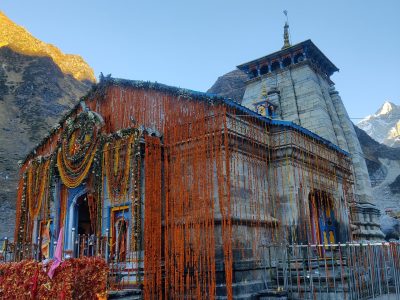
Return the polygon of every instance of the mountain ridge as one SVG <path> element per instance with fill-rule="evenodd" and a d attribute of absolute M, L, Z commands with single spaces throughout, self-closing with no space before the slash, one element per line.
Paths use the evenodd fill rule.
<path fill-rule="evenodd" d="M 0 10 L 0 48 L 7 47 L 18 53 L 30 56 L 39 57 L 50 57 L 59 67 L 63 73 L 71 75 L 76 79 L 80 81 L 87 80 L 91 82 L 96 82 L 93 69 L 85 62 L 81 56 L 70 54 L 65 54 L 58 48 L 54 45 L 45 43 L 34 37 L 24 28 L 16 24 L 11 20 Z"/>
<path fill-rule="evenodd" d="M 397 105 L 389 101 L 385 101 L 381 107 L 377 110 L 375 114 L 366 117 L 356 124 L 357 126 L 366 132 L 370 136 L 377 141 L 391 147 L 400 147 L 400 105 Z"/>
<path fill-rule="evenodd" d="M 33 37 L 23 28 L 15 24 L 1 13 L 0 15 L 0 187 L 0 240 L 6 236 L 12 239 L 14 232 L 16 192 L 19 179 L 18 168 L 18 161 L 23 159 L 45 136 L 64 114 L 77 104 L 80 98 L 90 90 L 94 78 L 93 71 L 81 57 L 64 55 L 56 46 L 46 44 Z M 66 62 L 77 62 L 73 67 L 84 69 L 83 73 L 76 73 L 73 68 L 69 71 L 64 68 L 69 63 L 63 65 L 51 56 L 50 53 L 56 53 L 61 60 L 67 58 Z M 10 37 L 10 33 L 15 35 Z"/>

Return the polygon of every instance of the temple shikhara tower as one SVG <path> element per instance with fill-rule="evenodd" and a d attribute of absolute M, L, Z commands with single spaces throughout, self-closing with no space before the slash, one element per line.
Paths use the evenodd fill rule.
<path fill-rule="evenodd" d="M 85 256 L 103 257 L 109 265 L 109 288 L 135 288 L 147 299 L 251 299 L 255 295 L 268 297 L 288 295 L 295 298 L 324 299 L 372 293 L 380 280 L 388 280 L 397 265 L 385 273 L 379 273 L 394 248 L 359 245 L 361 240 L 376 241 L 383 237 L 378 224 L 379 211 L 373 206 L 367 170 L 353 126 L 330 76 L 339 69 L 309 40 L 290 46 L 286 24 L 284 47 L 278 51 L 237 67 L 249 75 L 244 98 L 235 101 L 213 95 L 156 83 L 105 77 L 51 130 L 46 138 L 26 157 L 21 167 L 18 193 L 15 238 L 15 256 L 20 259 L 33 256 L 40 260 L 54 256 L 56 240 L 62 241 L 63 259 Z"/>
<path fill-rule="evenodd" d="M 380 229 L 379 217 L 380 213 L 373 200 L 370 181 L 363 153 L 352 123 L 330 76 L 339 70 L 317 47 L 310 39 L 292 46 L 289 41 L 288 24 L 285 23 L 284 44 L 281 50 L 252 61 L 239 65 L 238 68 L 248 74 L 249 78 L 246 84 L 246 90 L 241 104 L 250 109 L 258 111 L 262 110 L 266 107 L 271 107 L 275 118 L 290 121 L 311 131 L 337 145 L 342 149 L 350 153 L 352 167 L 354 179 L 355 198 L 349 201 L 352 214 L 353 233 L 356 239 L 365 240 L 382 239 L 384 236 Z M 265 112 L 272 113 L 270 109 Z"/>

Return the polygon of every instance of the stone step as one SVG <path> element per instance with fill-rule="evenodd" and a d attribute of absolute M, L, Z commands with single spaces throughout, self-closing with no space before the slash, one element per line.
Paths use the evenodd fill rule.
<path fill-rule="evenodd" d="M 275 289 L 266 289 L 268 290 L 263 290 L 258 292 L 257 294 L 257 298 L 255 299 L 262 300 L 286 300 L 288 299 L 288 295 L 286 291 Z"/>
<path fill-rule="evenodd" d="M 277 266 L 278 269 L 287 269 L 289 268 L 293 270 L 301 269 L 305 268 L 307 269 L 312 268 L 310 269 L 315 269 L 319 268 L 320 269 L 331 268 L 335 267 L 336 268 L 346 268 L 347 264 L 343 261 L 342 262 L 337 260 L 317 261 L 305 261 L 299 260 L 297 261 L 292 261 L 289 263 L 278 263 Z"/>
<path fill-rule="evenodd" d="M 142 291 L 139 289 L 125 289 L 127 290 L 113 291 L 109 291 L 108 294 L 108 298 L 106 299 L 112 299 L 127 300 L 129 299 L 134 300 L 138 300 L 142 299 Z"/>
<path fill-rule="evenodd" d="M 335 282 L 347 281 L 347 280 L 349 276 L 346 274 L 343 275 L 339 274 L 335 274 L 335 277 L 330 274 L 312 274 L 312 278 L 309 274 L 298 273 L 298 274 L 287 274 L 286 278 L 289 282 L 291 281 L 293 282 L 299 280 L 300 282 L 304 282 L 305 281 L 309 282 L 311 277 L 313 282 L 334 282 L 335 279 Z M 280 282 L 282 282 L 284 277 L 282 273 L 280 273 L 278 278 Z M 278 277 L 274 277 L 275 281 Z"/>
<path fill-rule="evenodd" d="M 241 295 L 237 295 L 233 296 L 235 300 L 256 300 L 258 299 L 256 294 L 243 294 Z M 218 296 L 214 298 L 218 300 L 227 300 L 227 297 L 225 296 Z"/>
<path fill-rule="evenodd" d="M 248 282 L 233 283 L 232 286 L 232 292 L 236 300 L 236 297 L 240 297 L 243 295 L 251 295 L 256 293 L 260 290 L 265 289 L 265 283 L 262 281 L 250 281 Z M 219 296 L 226 297 L 226 286 L 224 285 L 220 285 L 216 287 L 216 295 Z"/>

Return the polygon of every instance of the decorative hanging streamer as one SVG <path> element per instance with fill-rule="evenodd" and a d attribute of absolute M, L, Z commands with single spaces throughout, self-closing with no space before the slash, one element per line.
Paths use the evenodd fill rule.
<path fill-rule="evenodd" d="M 142 170 L 141 172 L 142 164 L 142 156 L 140 144 L 140 140 L 142 139 L 142 132 L 136 129 L 135 130 L 137 131 L 133 149 L 133 156 L 131 170 L 131 188 L 132 186 L 131 195 L 131 229 L 131 251 L 134 251 L 136 261 L 142 260 L 143 247 L 142 245 L 143 241 L 142 226 L 143 213 L 142 212 L 142 193 L 141 186 L 142 178 L 141 180 Z M 138 274 L 138 281 L 141 281 L 141 274 Z"/>
<path fill-rule="evenodd" d="M 87 175 L 89 171 L 96 153 L 97 147 L 99 142 L 99 138 L 98 134 L 99 128 L 96 115 L 89 111 L 80 113 L 75 120 L 68 119 L 66 122 L 66 127 L 62 135 L 61 145 L 57 157 L 57 164 L 62 182 L 69 188 L 74 188 L 80 185 Z"/>
<path fill-rule="evenodd" d="M 242 279 L 259 281 L 258 272 L 251 272 L 252 265 L 259 269 L 270 266 L 265 262 L 266 250 L 277 243 L 313 243 L 313 237 L 323 236 L 322 228 L 316 215 L 332 215 L 343 228 L 350 228 L 347 202 L 353 199 L 348 157 L 335 147 L 298 127 L 282 121 L 269 121 L 228 100 L 222 100 L 199 93 L 149 83 L 111 80 L 109 85 L 101 86 L 93 99 L 86 104 L 104 117 L 105 125 L 102 129 L 105 134 L 115 134 L 133 126 L 142 126 L 145 132 L 144 168 L 141 164 L 139 139 L 132 140 L 134 157 L 128 154 L 127 138 L 115 138 L 104 148 L 109 157 L 97 161 L 103 163 L 103 171 L 95 174 L 98 194 L 102 192 L 103 180 L 110 180 L 112 202 L 118 201 L 130 191 L 132 220 L 130 248 L 140 258 L 144 254 L 144 298 L 149 299 L 214 299 L 218 289 L 226 294 L 228 299 L 233 299 L 237 290 L 232 287 Z M 67 187 L 77 186 L 87 176 L 99 140 L 96 123 L 79 114 L 76 121 L 67 121 L 57 162 L 61 177 Z M 20 232 L 26 235 L 26 216 L 20 211 Z M 98 198 L 97 216 L 101 222 L 101 198 Z M 18 201 L 21 208 L 25 208 L 23 191 Z M 244 266 L 243 262 L 251 268 L 245 271 L 233 266 Z M 61 220 L 66 203 L 61 202 Z M 338 195 L 343 196 L 343 204 L 339 202 Z M 142 210 L 145 224 L 141 226 Z M 62 193 L 61 201 L 67 197 Z M 139 270 L 136 278 L 140 279 Z"/>
<path fill-rule="evenodd" d="M 20 176 L 17 193 L 16 208 L 16 221 L 14 235 L 14 241 L 18 242 L 19 243 L 23 241 L 24 235 L 22 231 L 19 229 L 23 228 L 24 224 L 26 221 L 25 219 L 26 215 L 24 212 L 26 208 L 25 203 L 25 194 L 26 178 L 26 174 L 24 173 Z"/>
<path fill-rule="evenodd" d="M 97 218 L 97 213 L 96 215 L 97 209 L 97 204 L 93 194 L 92 193 L 88 193 L 87 196 L 89 210 L 90 222 L 92 232 L 96 232 Z"/>
<path fill-rule="evenodd" d="M 58 228 L 64 227 L 65 218 L 66 214 L 68 197 L 68 190 L 66 186 L 65 185 L 61 185 L 60 192 L 60 209 L 59 226 Z"/>
<path fill-rule="evenodd" d="M 218 183 L 218 197 L 221 216 L 222 228 L 222 235 L 224 256 L 225 278 L 227 297 L 229 299 L 233 299 L 232 289 L 233 273 L 232 233 L 232 213 L 231 215 L 232 206 L 230 194 L 231 192 L 231 178 L 230 161 L 231 157 L 230 154 L 228 132 L 226 111 L 224 111 L 222 119 L 223 123 L 223 127 L 220 152 L 216 156 L 216 160 Z"/>
<path fill-rule="evenodd" d="M 146 136 L 145 163 L 146 174 L 145 181 L 146 206 L 145 213 L 144 236 L 144 249 L 145 253 L 144 262 L 145 269 L 144 282 L 144 293 L 145 299 L 162 299 L 162 271 L 161 267 L 162 253 L 162 224 L 161 220 L 162 216 L 161 178 L 161 146 L 158 138 Z"/>
<path fill-rule="evenodd" d="M 27 172 L 27 183 L 26 194 L 27 200 L 29 207 L 29 211 L 30 219 L 33 221 L 40 211 L 42 202 L 44 197 L 47 196 L 49 177 L 49 168 L 51 159 L 47 158 L 46 160 L 41 161 L 33 160 Z"/>
<path fill-rule="evenodd" d="M 219 106 L 212 107 L 193 101 L 186 101 L 182 100 L 179 106 L 171 105 L 166 108 L 171 117 L 167 124 L 165 134 L 164 166 L 165 172 L 165 244 L 164 248 L 165 266 L 165 299 L 173 299 L 186 297 L 192 299 L 215 299 L 217 274 L 216 263 L 226 266 L 227 273 L 232 274 L 231 264 L 228 256 L 222 255 L 224 249 L 230 247 L 231 241 L 226 233 L 227 228 L 214 224 L 221 221 L 221 207 L 225 212 L 227 202 L 224 193 L 219 193 L 218 183 L 223 179 L 225 172 L 219 172 L 216 163 L 218 159 L 225 161 L 222 131 L 223 125 L 223 108 Z M 231 291 L 231 277 L 218 283 L 227 285 L 227 289 Z M 222 223 L 226 224 L 228 215 L 224 214 Z M 221 241 L 220 234 L 227 238 Z M 223 205 L 219 205 L 220 195 Z M 225 271 L 219 269 L 220 274 Z"/>
<path fill-rule="evenodd" d="M 154 215 L 160 203 L 152 204 L 153 191 L 147 189 L 162 181 L 165 204 L 161 201 L 163 232 L 161 238 L 157 232 L 150 235 L 145 225 L 145 276 L 146 286 L 144 294 L 147 300 L 158 298 L 160 288 L 164 290 L 164 298 L 183 298 L 211 299 L 215 297 L 217 285 L 225 286 L 228 298 L 234 298 L 232 287 L 236 274 L 233 265 L 242 261 L 257 262 L 265 256 L 266 246 L 274 243 L 307 242 L 311 221 L 308 194 L 316 189 L 328 189 L 327 193 L 334 194 L 338 179 L 332 166 L 338 166 L 345 171 L 339 175 L 347 182 L 346 160 L 338 161 L 343 155 L 329 148 L 332 158 L 324 150 L 328 148 L 310 137 L 287 126 L 275 125 L 261 122 L 258 116 L 246 115 L 232 107 L 228 108 L 206 99 L 197 99 L 195 94 L 186 95 L 184 91 L 163 91 L 133 84 L 127 81 L 120 85 L 111 86 L 105 91 L 104 104 L 98 107 L 98 111 L 105 118 L 107 131 L 113 132 L 132 126 L 132 121 L 162 135 L 163 173 L 156 175 L 147 161 L 152 152 L 150 141 L 145 158 L 145 222 L 154 221 Z M 164 282 L 157 281 L 157 267 L 165 265 Z M 322 161 L 315 158 L 319 155 L 325 156 Z M 93 102 L 92 109 L 97 108 L 98 102 Z"/>
<path fill-rule="evenodd" d="M 131 134 L 126 137 L 115 139 L 112 141 L 106 143 L 104 147 L 103 164 L 103 170 L 106 180 L 108 195 L 112 204 L 119 202 L 125 202 L 126 200 L 129 187 L 128 183 L 131 169 L 131 156 L 133 145 L 135 141 L 135 135 Z"/>

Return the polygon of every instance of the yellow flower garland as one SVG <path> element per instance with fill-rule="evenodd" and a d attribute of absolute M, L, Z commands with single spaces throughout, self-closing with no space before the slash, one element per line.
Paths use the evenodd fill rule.
<path fill-rule="evenodd" d="M 111 142 L 106 143 L 104 147 L 103 174 L 106 177 L 107 189 L 108 194 L 112 202 L 115 202 L 122 199 L 126 198 L 128 188 L 128 184 L 130 172 L 131 160 L 132 146 L 135 138 L 135 134 L 131 134 L 125 141 L 118 140 Z M 124 166 L 120 166 L 120 153 L 121 147 L 125 147 L 125 162 Z M 120 194 L 116 194 L 114 189 L 117 185 Z M 110 153 L 113 149 L 115 153 Z M 117 176 L 117 180 L 115 179 Z"/>
<path fill-rule="evenodd" d="M 42 201 L 44 197 L 48 187 L 49 172 L 50 164 L 50 159 L 48 159 L 44 162 L 40 163 L 32 161 L 31 165 L 28 170 L 27 179 L 27 188 L 26 195 L 29 208 L 29 213 L 31 218 L 34 219 L 38 214 L 41 208 Z"/>
<path fill-rule="evenodd" d="M 74 188 L 80 185 L 87 176 L 92 164 L 97 151 L 98 143 L 98 128 L 95 121 L 91 118 L 87 112 L 83 112 L 77 116 L 71 125 L 64 130 L 61 146 L 57 155 L 57 165 L 62 182 L 69 188 Z"/>
<path fill-rule="evenodd" d="M 96 151 L 94 150 L 88 155 L 88 159 L 84 169 L 75 177 L 71 177 L 67 172 L 63 165 L 64 160 L 63 159 L 62 150 L 60 149 L 57 155 L 57 164 L 59 172 L 61 178 L 63 183 L 69 188 L 74 188 L 79 186 L 86 177 L 89 171 L 93 161 Z"/>

